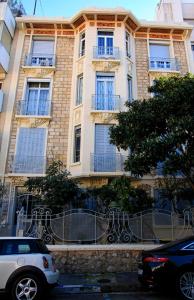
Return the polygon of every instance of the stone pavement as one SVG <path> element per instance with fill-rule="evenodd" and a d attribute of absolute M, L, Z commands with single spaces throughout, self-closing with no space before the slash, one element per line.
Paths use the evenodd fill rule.
<path fill-rule="evenodd" d="M 58 289 L 62 289 L 67 292 L 100 292 L 104 293 L 121 292 L 133 292 L 141 290 L 141 287 L 138 281 L 137 274 L 136 272 L 127 272 L 123 273 L 112 273 L 90 274 L 60 274 L 59 284 L 60 282 Z"/>

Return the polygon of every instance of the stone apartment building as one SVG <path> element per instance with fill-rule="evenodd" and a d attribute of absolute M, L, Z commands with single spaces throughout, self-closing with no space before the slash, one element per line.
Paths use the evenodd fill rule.
<path fill-rule="evenodd" d="M 192 26 L 183 22 L 175 23 L 139 21 L 131 12 L 121 8 L 113 9 L 103 9 L 91 8 L 80 12 L 70 19 L 58 18 L 48 18 L 24 16 L 16 19 L 17 26 L 13 42 L 10 68 L 5 85 L 5 104 L 0 119 L 3 118 L 1 150 L 0 155 L 0 176 L 7 188 L 7 192 L 1 205 L 0 224 L 14 225 L 18 204 L 17 195 L 21 193 L 23 185 L 27 177 L 38 176 L 43 176 L 49 163 L 54 159 L 62 160 L 74 178 L 78 178 L 84 187 L 99 186 L 107 183 L 109 179 L 124 174 L 130 177 L 130 173 L 124 172 L 124 162 L 128 153 L 123 151 L 119 151 L 109 141 L 109 126 L 115 123 L 115 114 L 125 109 L 125 102 L 135 99 L 145 99 L 149 97 L 148 88 L 152 83 L 154 79 L 162 75 L 167 76 L 178 74 L 185 74 L 191 70 L 190 64 L 191 56 L 188 47 Z M 144 184 L 153 192 L 155 176 L 148 175 L 141 180 L 133 183 L 137 185 Z"/>

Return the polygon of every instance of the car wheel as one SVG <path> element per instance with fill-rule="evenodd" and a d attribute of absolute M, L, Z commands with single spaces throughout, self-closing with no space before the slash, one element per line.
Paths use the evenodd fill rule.
<path fill-rule="evenodd" d="M 192 270 L 187 270 L 183 271 L 178 275 L 176 283 L 177 291 L 178 293 L 183 299 L 190 300 L 194 299 L 194 290 L 193 286 L 194 282 L 194 271 Z"/>
<path fill-rule="evenodd" d="M 14 300 L 36 300 L 40 299 L 43 289 L 42 290 L 43 283 L 38 276 L 31 274 L 26 274 L 20 276 L 14 280 L 10 290 L 11 298 Z"/>

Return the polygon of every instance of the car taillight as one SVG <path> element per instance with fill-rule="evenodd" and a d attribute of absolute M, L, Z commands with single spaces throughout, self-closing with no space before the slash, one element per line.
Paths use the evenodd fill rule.
<path fill-rule="evenodd" d="M 48 269 L 49 268 L 49 264 L 47 259 L 44 255 L 42 258 L 43 262 L 43 265 L 45 269 Z"/>
<path fill-rule="evenodd" d="M 170 260 L 166 257 L 145 257 L 144 259 L 143 257 L 143 262 L 151 262 L 164 263 Z"/>

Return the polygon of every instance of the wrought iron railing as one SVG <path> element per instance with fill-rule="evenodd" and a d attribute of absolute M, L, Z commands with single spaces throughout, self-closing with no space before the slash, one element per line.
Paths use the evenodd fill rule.
<path fill-rule="evenodd" d="M 27 214 L 24 207 L 22 207 L 17 216 L 17 225 L 16 236 L 27 236 L 40 238 L 48 244 L 75 243 L 82 243 L 86 244 L 97 243 L 99 244 L 118 243 L 153 242 L 176 240 L 182 237 L 190 236 L 193 232 L 193 219 L 194 213 L 193 208 L 190 208 L 181 214 L 174 212 L 157 209 L 151 209 L 134 214 L 130 214 L 115 208 L 109 210 L 105 213 L 83 209 L 79 209 L 63 210 L 59 213 L 55 214 L 49 208 L 41 206 L 37 206 L 31 211 L 31 215 Z"/>
<path fill-rule="evenodd" d="M 93 56 L 95 59 L 102 58 L 106 58 L 119 59 L 120 57 L 119 48 L 117 47 L 109 47 L 95 46 L 93 49 Z"/>
<path fill-rule="evenodd" d="M 34 66 L 51 67 L 55 66 L 55 55 L 49 54 L 45 54 L 31 53 L 27 55 L 26 54 L 25 65 L 28 66 Z"/>
<path fill-rule="evenodd" d="M 149 60 L 149 69 L 152 70 L 164 70 L 169 71 L 167 70 L 174 71 L 179 71 L 180 68 L 178 62 L 176 58 L 168 58 L 154 57 L 150 57 Z"/>
<path fill-rule="evenodd" d="M 46 169 L 46 157 L 44 156 L 36 156 L 20 155 L 16 155 L 12 157 L 12 161 L 10 167 L 12 173 L 16 173 L 35 174 L 44 174 Z"/>
<path fill-rule="evenodd" d="M 108 110 L 113 111 L 120 110 L 120 96 L 118 95 L 112 95 L 94 94 L 96 95 L 92 95 L 92 110 Z"/>
<path fill-rule="evenodd" d="M 35 100 L 21 100 L 17 102 L 16 107 L 16 113 L 17 115 L 34 116 L 50 116 L 51 114 L 51 100 L 37 99 Z"/>
<path fill-rule="evenodd" d="M 108 153 L 98 154 L 92 153 L 91 156 L 91 171 L 94 172 L 124 172 L 124 163 L 126 159 L 127 158 L 123 155 L 118 153 L 112 154 Z"/>

